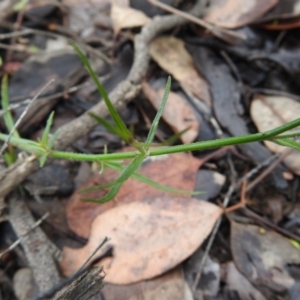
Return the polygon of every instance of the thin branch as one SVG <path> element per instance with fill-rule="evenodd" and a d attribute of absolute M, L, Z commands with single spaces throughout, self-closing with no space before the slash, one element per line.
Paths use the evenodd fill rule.
<path fill-rule="evenodd" d="M 0 259 L 6 254 L 11 251 L 15 248 L 22 242 L 23 238 L 29 234 L 30 232 L 36 228 L 49 216 L 49 212 L 47 212 L 37 221 L 33 224 L 26 233 L 22 235 L 12 244 L 4 251 L 0 253 Z"/>

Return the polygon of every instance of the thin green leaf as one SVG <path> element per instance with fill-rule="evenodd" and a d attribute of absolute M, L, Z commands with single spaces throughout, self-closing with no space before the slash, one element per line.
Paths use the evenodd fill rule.
<path fill-rule="evenodd" d="M 51 137 L 48 143 L 48 149 L 52 149 L 57 138 L 59 133 L 59 130 L 57 130 Z"/>
<path fill-rule="evenodd" d="M 40 165 L 40 167 L 43 167 L 45 163 L 47 158 L 47 154 L 45 152 L 42 156 L 41 155 L 39 159 Z"/>
<path fill-rule="evenodd" d="M 4 75 L 2 81 L 1 91 L 2 103 L 1 102 L 3 111 L 4 110 L 8 109 L 9 105 L 8 90 L 8 76 L 6 75 Z M 14 121 L 12 115 L 10 111 L 7 111 L 4 115 L 4 121 L 8 131 L 11 132 L 13 129 L 14 125 Z M 18 138 L 20 138 L 20 136 L 16 130 L 15 129 L 12 136 Z"/>
<path fill-rule="evenodd" d="M 122 171 L 119 177 L 113 182 L 114 184 L 109 191 L 104 197 L 99 199 L 86 198 L 82 199 L 85 201 L 103 203 L 108 201 L 114 198 L 118 192 L 124 182 L 125 181 L 139 168 L 143 161 L 145 157 L 145 154 L 140 154 L 129 163 Z"/>
<path fill-rule="evenodd" d="M 53 121 L 54 113 L 55 112 L 52 112 L 49 117 L 47 121 L 45 129 L 42 136 L 41 144 L 43 147 L 47 147 L 48 145 L 48 138 Z"/>
<path fill-rule="evenodd" d="M 295 149 L 295 150 L 300 151 L 300 144 L 297 142 L 289 138 L 285 138 L 287 139 L 278 139 L 274 140 L 272 139 L 271 141 L 276 143 L 282 146 L 284 146 Z"/>
<path fill-rule="evenodd" d="M 148 135 L 146 142 L 148 145 L 146 149 L 147 152 L 155 136 L 159 122 L 165 108 L 166 103 L 170 92 L 171 86 L 171 78 L 169 75 L 165 89 L 164 96 L 163 94 L 162 102 L 160 106 L 154 119 L 150 129 Z"/>
<path fill-rule="evenodd" d="M 5 161 L 8 166 L 12 165 L 16 160 L 16 156 L 14 151 L 8 151 L 10 152 L 5 152 L 3 155 Z"/>
<path fill-rule="evenodd" d="M 136 172 L 135 172 L 130 176 L 133 178 L 140 181 L 153 187 L 167 192 L 179 194 L 197 195 L 206 193 L 203 191 L 188 191 L 176 189 L 160 184 L 154 181 L 147 177 Z M 88 192 L 106 188 L 110 187 L 115 184 L 115 182 L 111 182 L 106 184 L 86 188 L 80 191 L 81 193 L 84 192 Z M 108 167 L 112 169 L 114 169 L 121 172 L 125 167 L 122 164 L 114 162 L 105 162 L 106 167 Z"/>
<path fill-rule="evenodd" d="M 92 113 L 89 113 L 90 116 L 95 119 L 98 123 L 102 125 L 107 129 L 121 138 L 124 139 L 124 137 L 119 129 L 119 128 L 105 120 L 105 119 Z"/>
<path fill-rule="evenodd" d="M 173 135 L 162 143 L 162 145 L 170 145 L 174 144 L 177 140 L 179 140 L 180 137 L 190 129 L 190 127 L 187 128 Z"/>
<path fill-rule="evenodd" d="M 100 82 L 96 74 L 92 68 L 88 60 L 77 45 L 73 43 L 73 46 L 76 52 L 92 78 L 96 85 L 98 90 L 102 97 L 105 102 L 110 114 L 121 133 L 123 137 L 123 138 L 126 142 L 130 142 L 132 137 L 130 132 L 129 131 L 121 118 L 112 104 L 105 89 Z"/>

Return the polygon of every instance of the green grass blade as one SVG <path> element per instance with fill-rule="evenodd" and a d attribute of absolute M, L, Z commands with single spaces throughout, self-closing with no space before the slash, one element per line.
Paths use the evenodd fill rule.
<path fill-rule="evenodd" d="M 44 147 L 47 147 L 48 145 L 48 138 L 53 121 L 54 113 L 55 112 L 52 112 L 47 120 L 46 126 L 44 131 L 42 135 L 41 145 Z"/>
<path fill-rule="evenodd" d="M 158 183 L 145 176 L 140 174 L 136 172 L 135 172 L 130 176 L 133 178 L 140 181 L 153 187 L 167 192 L 179 194 L 196 195 L 202 194 L 206 192 L 203 191 L 188 191 L 177 189 L 172 188 Z M 80 192 L 88 192 L 97 190 L 110 187 L 113 185 L 113 182 L 105 184 L 91 187 L 90 187 L 83 190 Z M 114 162 L 105 162 L 106 167 L 108 167 L 112 169 L 114 169 L 120 172 L 125 168 L 122 164 Z"/>
<path fill-rule="evenodd" d="M 9 105 L 8 90 L 8 76 L 6 75 L 4 75 L 2 81 L 1 91 L 2 103 L 2 109 L 4 110 L 8 109 Z M 5 124 L 9 132 L 11 132 L 13 129 L 14 125 L 14 121 L 12 115 L 10 111 L 7 111 L 3 116 Z M 12 135 L 13 137 L 20 138 L 20 137 L 19 133 L 15 130 Z"/>
<path fill-rule="evenodd" d="M 59 130 L 57 130 L 51 137 L 49 141 L 48 142 L 48 149 L 52 149 L 57 138 L 59 133 Z"/>
<path fill-rule="evenodd" d="M 148 151 L 149 147 L 153 141 L 159 122 L 165 108 L 166 103 L 170 92 L 171 86 L 171 78 L 169 75 L 165 89 L 164 96 L 163 94 L 162 102 L 160 106 L 154 119 L 150 129 L 148 135 L 146 142 L 148 145 L 147 149 Z"/>
<path fill-rule="evenodd" d="M 286 139 L 278 139 L 274 140 L 272 139 L 271 141 L 278 144 L 282 146 L 284 146 L 295 149 L 295 150 L 300 151 L 300 144 L 293 140 L 289 138 L 284 138 Z"/>
<path fill-rule="evenodd" d="M 92 113 L 89 113 L 90 116 L 95 119 L 98 123 L 102 125 L 111 132 L 115 134 L 123 139 L 123 136 L 118 127 L 115 126 L 107 121 L 103 118 Z"/>
<path fill-rule="evenodd" d="M 171 145 L 175 143 L 176 141 L 180 139 L 180 137 L 190 129 L 190 127 L 187 128 L 173 135 L 162 143 L 161 145 Z"/>
<path fill-rule="evenodd" d="M 110 100 L 106 91 L 100 82 L 96 74 L 92 68 L 88 60 L 77 45 L 73 43 L 73 46 L 75 50 L 82 62 L 86 68 L 89 74 L 92 78 L 97 87 L 98 90 L 102 97 L 105 102 L 110 114 L 120 131 L 122 135 L 122 137 L 125 141 L 130 142 L 132 136 L 130 132 L 127 128 L 123 121 L 112 104 Z"/>
<path fill-rule="evenodd" d="M 43 167 L 45 163 L 47 158 L 47 154 L 46 153 L 42 155 L 41 155 L 39 159 L 40 165 L 40 167 Z"/>
<path fill-rule="evenodd" d="M 112 183 L 114 184 L 109 191 L 105 196 L 99 199 L 87 198 L 83 198 L 84 201 L 94 202 L 101 203 L 108 202 L 108 201 L 113 199 L 117 194 L 123 183 L 139 168 L 145 158 L 145 154 L 140 154 L 129 163 L 122 171 L 119 177 Z"/>

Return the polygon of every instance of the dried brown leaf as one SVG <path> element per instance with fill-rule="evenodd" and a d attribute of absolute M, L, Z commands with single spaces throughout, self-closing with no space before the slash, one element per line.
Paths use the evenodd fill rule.
<path fill-rule="evenodd" d="M 261 132 L 269 130 L 282 125 L 290 121 L 294 120 L 298 118 L 300 114 L 300 104 L 296 101 L 292 99 L 284 97 L 272 96 L 268 96 L 256 95 L 255 99 L 252 101 L 251 108 L 251 116 L 259 131 Z M 300 154 L 297 150 L 292 150 L 291 153 L 284 158 L 284 164 L 291 170 L 298 175 L 300 175 Z M 276 144 L 272 142 L 266 141 L 265 144 L 272 152 L 281 153 L 287 150 L 287 148 Z"/>
<path fill-rule="evenodd" d="M 186 283 L 184 279 L 183 273 L 181 267 L 176 268 L 165 274 L 156 278 L 128 285 L 123 285 L 105 284 L 105 285 L 101 292 L 106 300 L 152 300 L 156 299 L 173 300 L 180 300 L 184 299 L 184 295 Z"/>
<path fill-rule="evenodd" d="M 192 58 L 185 48 L 183 41 L 174 37 L 168 36 L 162 36 L 155 39 L 150 45 L 149 52 L 153 60 L 157 62 L 161 68 L 173 75 L 174 78 L 180 82 L 183 88 L 194 94 L 198 98 L 204 101 L 210 106 L 211 102 L 209 90 L 209 87 L 205 79 L 198 73 L 196 69 Z"/>
<path fill-rule="evenodd" d="M 106 273 L 106 281 L 115 284 L 128 284 L 155 277 L 171 269 L 188 257 L 201 245 L 212 229 L 216 221 L 222 213 L 222 209 L 215 205 L 207 202 L 190 198 L 181 198 L 160 197 L 151 199 L 144 199 L 140 201 L 122 205 L 114 208 L 98 216 L 93 222 L 88 244 L 80 249 L 64 248 L 61 265 L 64 275 L 68 276 L 77 271 L 96 248 L 106 235 L 112 239 L 108 246 L 112 244 L 114 256 L 99 262 L 103 266 Z"/>
<path fill-rule="evenodd" d="M 89 178 L 86 183 L 82 186 L 72 195 L 67 204 L 66 212 L 69 228 L 74 231 L 77 235 L 87 238 L 89 237 L 91 224 L 96 216 L 115 206 L 122 204 L 140 200 L 146 198 L 153 198 L 163 196 L 170 196 L 170 193 L 165 192 L 133 179 L 129 179 L 124 183 L 115 199 L 106 203 L 100 205 L 95 203 L 85 202 L 81 200 L 83 196 L 80 192 L 83 188 L 107 183 L 116 179 L 119 173 L 108 168 L 103 174 L 97 174 Z M 139 171 L 143 175 L 148 177 L 157 182 L 170 187 L 183 190 L 192 191 L 194 188 L 198 169 L 203 162 L 188 154 L 179 153 L 168 156 L 163 156 L 151 159 L 143 164 Z M 94 198 L 101 198 L 107 193 L 103 190 L 97 190 L 83 195 Z M 176 195 L 178 198 L 180 195 Z"/>
<path fill-rule="evenodd" d="M 121 29 L 129 28 L 138 27 L 142 26 L 150 22 L 151 19 L 148 17 L 142 12 L 138 10 L 118 4 L 118 3 L 114 2 L 112 5 L 111 10 L 111 18 L 113 22 L 114 32 L 115 36 L 119 33 Z"/>
<path fill-rule="evenodd" d="M 237 28 L 248 24 L 254 21 L 260 17 L 277 4 L 279 0 L 266 0 L 262 1 L 258 0 L 246 0 L 248 1 L 240 0 L 213 0 L 210 7 L 208 12 L 204 19 L 209 22 L 221 27 L 230 28 Z"/>
<path fill-rule="evenodd" d="M 200 127 L 200 124 L 194 111 L 184 98 L 181 97 L 174 92 L 170 92 L 162 117 L 166 123 L 168 123 L 175 133 L 178 133 L 188 128 L 190 129 L 181 136 L 182 143 L 190 143 L 194 141 L 198 135 Z M 155 90 L 147 83 L 144 81 L 142 85 L 143 91 L 146 96 L 153 106 L 157 109 L 159 108 L 161 103 L 164 92 L 164 89 Z"/>

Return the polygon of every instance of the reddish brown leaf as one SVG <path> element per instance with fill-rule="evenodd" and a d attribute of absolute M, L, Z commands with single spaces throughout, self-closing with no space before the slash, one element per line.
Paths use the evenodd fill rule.
<path fill-rule="evenodd" d="M 174 92 L 170 92 L 166 106 L 163 112 L 162 118 L 169 124 L 176 134 L 188 128 L 190 129 L 181 136 L 182 143 L 190 143 L 194 141 L 198 135 L 200 126 L 200 124 L 194 111 L 187 101 L 175 93 Z M 161 103 L 164 92 L 163 88 L 159 90 L 154 90 L 149 84 L 144 81 L 142 85 L 143 91 L 146 96 L 153 106 L 158 109 Z"/>
<path fill-rule="evenodd" d="M 180 82 L 182 87 L 193 94 L 198 98 L 204 101 L 209 105 L 211 105 L 210 93 L 209 92 L 209 87 L 207 83 L 203 77 L 198 73 L 196 69 L 192 58 L 185 48 L 183 41 L 174 37 L 168 36 L 161 36 L 153 41 L 150 46 L 149 52 L 151 56 L 160 66 L 164 70 L 173 75 L 174 78 Z"/>
<path fill-rule="evenodd" d="M 128 284 L 155 277 L 169 270 L 191 255 L 202 243 L 210 232 L 214 224 L 221 214 L 222 209 L 211 203 L 191 198 L 180 198 L 158 197 L 150 199 L 145 199 L 113 208 L 98 216 L 92 224 L 90 237 L 87 245 L 80 249 L 64 248 L 61 265 L 64 275 L 69 276 L 78 270 L 97 247 L 106 235 L 111 239 L 108 246 L 113 245 L 113 258 L 107 258 L 98 263 L 103 266 L 106 273 L 105 281 L 116 284 Z"/>
<path fill-rule="evenodd" d="M 79 191 L 86 187 L 108 183 L 115 179 L 119 173 L 108 168 L 103 174 L 97 174 L 92 177 L 81 187 L 73 195 L 68 202 L 66 212 L 69 226 L 77 235 L 88 238 L 90 231 L 90 226 L 96 216 L 113 207 L 120 204 L 128 203 L 146 198 L 152 198 L 170 195 L 169 193 L 159 190 L 134 179 L 130 179 L 125 182 L 115 199 L 102 205 L 80 201 L 83 196 Z M 194 158 L 192 155 L 182 154 L 173 154 L 169 156 L 162 156 L 147 162 L 143 164 L 138 172 L 162 184 L 178 189 L 190 191 L 194 189 L 197 171 L 201 164 L 201 160 Z M 102 190 L 88 193 L 83 195 L 94 198 L 99 198 L 105 195 L 106 191 Z M 178 197 L 181 195 L 174 195 Z"/>
<path fill-rule="evenodd" d="M 210 8 L 204 19 L 209 22 L 221 27 L 230 28 L 237 28 L 248 24 L 254 21 L 260 17 L 277 4 L 279 0 L 263 0 L 265 1 L 257 0 L 212 0 Z"/>

